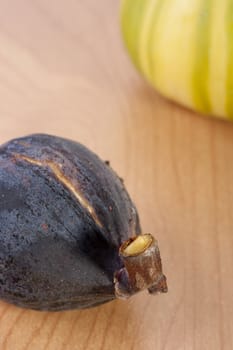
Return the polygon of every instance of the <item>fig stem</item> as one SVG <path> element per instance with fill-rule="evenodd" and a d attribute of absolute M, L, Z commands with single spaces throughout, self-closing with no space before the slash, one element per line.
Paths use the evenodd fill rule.
<path fill-rule="evenodd" d="M 119 254 L 122 260 L 124 267 L 116 272 L 114 277 L 115 287 L 115 294 L 118 299 L 126 299 L 136 293 L 147 288 L 150 294 L 154 294 L 167 292 L 167 288 L 166 277 L 163 275 L 160 254 L 157 241 L 155 239 L 151 234 L 141 234 L 126 241 L 120 246 Z"/>

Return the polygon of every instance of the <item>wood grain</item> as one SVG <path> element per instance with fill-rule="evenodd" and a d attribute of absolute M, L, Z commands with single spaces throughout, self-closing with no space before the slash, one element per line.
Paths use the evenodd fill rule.
<path fill-rule="evenodd" d="M 119 2 L 112 0 L 93 1 L 32 0 L 8 1 L 0 0 L 0 141 L 35 132 L 45 132 L 75 139 L 85 144 L 105 159 L 110 160 L 113 167 L 123 178 L 139 210 L 143 229 L 155 235 L 159 239 L 165 274 L 168 279 L 169 293 L 156 297 L 149 296 L 145 291 L 126 302 L 116 301 L 94 309 L 59 313 L 42 313 L 20 309 L 0 302 L 0 350 L 106 350 L 110 349 L 125 350 L 172 350 L 176 349 L 193 350 L 233 350 L 233 282 L 232 278 L 233 248 L 233 124 L 201 117 L 161 98 L 143 80 L 132 66 L 122 45 L 118 24 Z"/>

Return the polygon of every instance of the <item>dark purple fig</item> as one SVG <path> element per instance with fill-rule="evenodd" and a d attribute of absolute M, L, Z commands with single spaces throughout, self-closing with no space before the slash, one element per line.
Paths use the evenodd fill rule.
<path fill-rule="evenodd" d="M 141 235 L 138 214 L 121 180 L 106 163 L 102 161 L 93 153 L 79 143 L 53 136 L 37 134 L 13 140 L 0 147 L 0 298 L 14 304 L 28 308 L 44 310 L 59 310 L 91 307 L 118 298 L 125 298 L 147 287 L 150 293 L 166 292 L 166 280 L 162 271 L 157 243 L 151 235 Z"/>

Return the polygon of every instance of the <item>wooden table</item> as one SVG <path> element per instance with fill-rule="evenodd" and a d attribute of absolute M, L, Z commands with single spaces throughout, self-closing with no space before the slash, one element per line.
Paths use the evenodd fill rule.
<path fill-rule="evenodd" d="M 122 45 L 118 22 L 119 4 L 115 0 L 87 1 L 38 0 L 6 1 L 0 0 L 0 139 L 1 143 L 11 138 L 35 132 L 55 134 L 80 141 L 96 152 L 104 159 L 110 160 L 112 166 L 125 181 L 127 187 L 139 210 L 144 231 L 153 233 L 159 240 L 164 269 L 168 279 L 169 294 L 153 297 L 144 292 L 127 301 L 115 301 L 100 307 L 84 311 L 74 311 L 55 313 L 29 311 L 0 302 L 0 350 L 7 350 L 153 350 L 233 350 L 233 281 L 232 277 L 233 255 L 233 124 L 204 118 L 163 99 L 141 78 L 132 65 Z"/>

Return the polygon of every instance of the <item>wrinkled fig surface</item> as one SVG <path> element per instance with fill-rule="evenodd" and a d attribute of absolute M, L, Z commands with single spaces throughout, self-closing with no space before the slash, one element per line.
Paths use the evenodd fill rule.
<path fill-rule="evenodd" d="M 0 298 L 23 307 L 42 310 L 59 310 L 91 307 L 111 300 L 117 297 L 126 298 L 140 290 L 147 288 L 152 293 L 166 291 L 166 281 L 163 275 L 157 243 L 151 235 L 151 242 L 146 242 L 150 247 L 143 246 L 143 240 L 135 243 L 124 252 L 125 245 L 130 245 L 141 233 L 137 212 L 121 180 L 106 163 L 102 161 L 93 153 L 79 143 L 49 135 L 37 134 L 13 140 L 0 147 Z"/>

